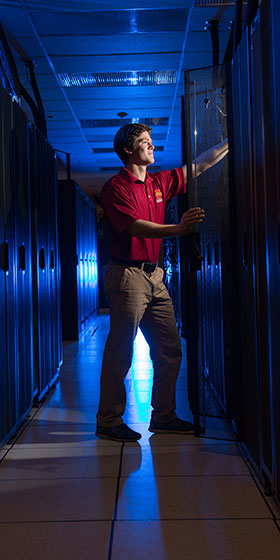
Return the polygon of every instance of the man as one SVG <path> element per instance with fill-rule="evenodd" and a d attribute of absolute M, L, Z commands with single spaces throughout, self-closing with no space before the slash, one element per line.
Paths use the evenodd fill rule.
<path fill-rule="evenodd" d="M 104 352 L 101 376 L 101 388 L 96 433 L 99 437 L 121 441 L 136 441 L 141 438 L 141 434 L 130 429 L 122 420 L 126 404 L 125 377 L 131 365 L 135 335 L 139 325 L 149 345 L 154 372 L 151 404 L 153 408 L 149 431 L 156 433 L 193 433 L 194 425 L 176 416 L 175 388 L 181 362 L 181 345 L 171 300 L 163 283 L 163 270 L 157 266 L 162 237 L 187 235 L 192 225 L 203 222 L 204 211 L 198 207 L 187 210 L 178 224 L 164 224 L 166 202 L 172 197 L 186 191 L 187 173 L 186 167 L 149 175 L 146 168 L 154 162 L 154 148 L 150 134 L 151 128 L 143 124 L 130 124 L 120 128 L 115 137 L 114 148 L 126 167 L 104 185 L 101 196 L 102 204 L 111 227 L 111 241 L 110 250 L 112 257 L 105 275 L 105 291 L 110 309 L 110 329 Z M 227 140 L 201 155 L 193 167 L 193 172 L 198 175 L 219 161 L 227 154 Z"/>

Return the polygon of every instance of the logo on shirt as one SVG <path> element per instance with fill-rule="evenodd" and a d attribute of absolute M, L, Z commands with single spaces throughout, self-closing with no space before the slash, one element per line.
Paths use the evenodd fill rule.
<path fill-rule="evenodd" d="M 154 191 L 155 195 L 156 203 L 163 202 L 163 196 L 161 190 L 160 191 L 159 187 L 156 187 Z"/>

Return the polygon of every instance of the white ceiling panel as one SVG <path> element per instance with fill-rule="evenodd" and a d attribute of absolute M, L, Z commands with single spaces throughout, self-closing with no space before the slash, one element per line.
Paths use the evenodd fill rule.
<path fill-rule="evenodd" d="M 125 107 L 126 111 L 133 111 L 145 104 L 142 97 L 133 98 L 125 99 L 125 104 L 117 98 L 115 99 L 106 99 L 105 104 L 103 99 L 88 99 L 84 100 L 83 105 L 83 109 L 93 110 L 104 110 L 104 105 L 105 107 L 107 102 L 111 108 L 116 112 L 115 115 L 121 110 Z M 149 103 L 146 99 L 146 104 L 150 109 L 155 110 L 160 107 L 164 107 L 170 109 L 171 97 L 162 97 L 154 96 Z M 71 104 L 75 112 L 80 109 L 80 100 L 71 100 Z M 47 104 L 49 110 L 56 105 L 56 101 L 52 101 Z M 176 107 L 180 106 L 180 100 L 176 99 Z"/>
<path fill-rule="evenodd" d="M 75 87 L 65 88 L 67 95 L 70 100 L 93 99 L 105 99 L 107 104 L 112 100 L 118 99 L 122 101 L 141 97 L 143 99 L 151 99 L 159 97 L 170 97 L 172 100 L 174 93 L 174 85 L 157 85 L 155 86 L 141 86 L 140 90 L 136 87 L 117 87 L 117 91 L 115 87 L 100 87 L 102 88 L 94 87 L 81 88 Z"/>
<path fill-rule="evenodd" d="M 70 42 L 68 37 L 57 35 L 54 37 L 46 36 L 42 36 L 42 41 L 51 56 L 59 54 L 62 55 L 83 55 L 87 53 L 91 55 L 101 55 L 105 56 L 117 53 L 122 54 L 157 53 L 161 52 L 176 51 L 181 51 L 184 32 L 170 32 L 168 35 L 168 41 L 166 41 L 167 37 L 167 33 L 159 33 L 155 34 L 151 33 L 143 34 L 139 33 L 135 34 L 126 34 L 118 37 L 117 42 L 108 40 L 108 36 L 104 36 L 100 35 L 96 36 L 72 36 Z"/>
<path fill-rule="evenodd" d="M 57 73 L 69 72 L 112 72 L 133 71 L 170 70 L 178 67 L 180 55 L 176 54 L 164 53 L 166 54 L 160 54 L 143 56 L 142 54 L 136 55 L 119 55 L 119 54 L 103 57 L 89 55 L 85 56 L 74 56 L 70 57 L 66 56 L 53 56 L 52 59 Z M 38 61 L 38 69 L 39 73 L 43 73 Z"/>

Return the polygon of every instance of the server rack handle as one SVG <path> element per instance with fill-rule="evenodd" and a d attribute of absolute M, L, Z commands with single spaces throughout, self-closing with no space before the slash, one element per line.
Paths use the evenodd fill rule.
<path fill-rule="evenodd" d="M 22 245 L 18 248 L 18 254 L 19 270 L 25 271 L 26 269 L 26 260 L 25 251 L 25 247 L 26 246 Z"/>
<path fill-rule="evenodd" d="M 41 248 L 39 252 L 39 267 L 43 270 L 45 269 L 46 265 L 45 256 L 45 252 L 44 248 Z"/>
<path fill-rule="evenodd" d="M 9 258 L 8 243 L 6 242 L 2 242 L 4 243 L 0 244 L 0 270 L 1 268 L 4 272 L 8 272 L 9 270 Z"/>
<path fill-rule="evenodd" d="M 50 267 L 53 271 L 55 268 L 55 254 L 53 248 L 50 252 Z"/>

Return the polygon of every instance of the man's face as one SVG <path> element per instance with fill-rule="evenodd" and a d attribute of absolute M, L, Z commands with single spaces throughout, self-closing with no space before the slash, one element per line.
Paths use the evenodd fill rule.
<path fill-rule="evenodd" d="M 135 141 L 133 149 L 130 153 L 130 161 L 138 165 L 149 165 L 154 163 L 154 157 L 153 153 L 154 151 L 154 147 L 152 143 L 152 140 L 148 132 L 144 131 Z"/>

